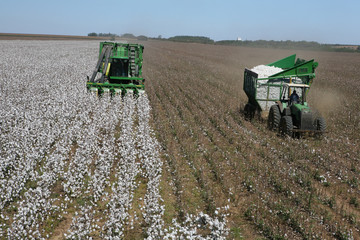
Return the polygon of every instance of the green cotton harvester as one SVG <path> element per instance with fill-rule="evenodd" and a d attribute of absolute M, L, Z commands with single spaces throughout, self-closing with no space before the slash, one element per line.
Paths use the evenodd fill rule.
<path fill-rule="evenodd" d="M 88 90 L 95 93 L 100 96 L 104 94 L 109 94 L 113 96 L 117 94 L 124 96 L 128 92 L 137 95 L 145 90 L 145 86 L 144 84 L 145 80 L 142 76 L 142 66 L 144 46 L 139 44 L 120 43 L 112 42 L 100 42 L 99 58 L 91 78 L 87 78 L 88 80 L 86 84 Z"/>
<path fill-rule="evenodd" d="M 245 92 L 248 97 L 248 103 L 245 105 L 244 112 L 246 119 L 252 119 L 257 112 L 260 115 L 267 115 L 268 123 L 268 128 L 272 130 L 278 131 L 283 135 L 298 137 L 305 133 L 313 133 L 317 135 L 322 135 L 326 129 L 326 125 L 325 120 L 311 109 L 307 103 L 306 98 L 312 83 L 315 77 L 315 69 L 319 64 L 313 60 L 308 61 L 301 59 L 296 59 L 296 54 L 266 65 L 260 65 L 250 70 L 245 68 L 244 77 L 244 83 L 243 87 Z M 267 71 L 272 73 L 270 75 L 262 74 Z"/>

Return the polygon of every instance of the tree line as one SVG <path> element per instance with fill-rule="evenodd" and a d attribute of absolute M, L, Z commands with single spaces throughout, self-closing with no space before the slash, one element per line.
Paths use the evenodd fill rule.
<path fill-rule="evenodd" d="M 199 36 L 174 36 L 176 37 L 171 37 L 167 39 L 161 39 L 163 40 L 167 40 L 179 42 L 185 42 L 200 43 L 220 45 L 241 46 L 247 47 L 268 48 L 290 49 L 307 50 L 323 51 L 344 52 L 360 52 L 360 46 L 354 47 L 348 47 L 344 45 L 334 44 L 323 44 L 313 41 L 293 41 L 289 40 L 285 41 L 263 40 L 257 40 L 253 41 L 249 40 L 242 41 L 236 40 L 227 40 L 215 41 L 207 37 Z"/>
<path fill-rule="evenodd" d="M 91 32 L 93 33 L 88 33 L 88 36 L 93 37 L 109 37 L 113 40 L 115 40 L 115 37 L 119 37 L 133 39 L 142 40 L 146 40 L 149 38 L 143 35 L 136 36 L 130 33 L 127 33 L 120 35 L 112 33 L 101 33 Z"/>
<path fill-rule="evenodd" d="M 228 40 L 214 41 L 214 40 L 204 36 L 192 36 L 182 35 L 166 38 L 162 38 L 161 34 L 157 38 L 153 38 L 142 35 L 136 36 L 130 33 L 126 33 L 119 36 L 119 35 L 111 33 L 97 33 L 93 32 L 88 34 L 88 36 L 101 37 L 111 37 L 111 40 L 115 40 L 115 37 L 119 37 L 131 39 L 144 40 L 152 39 L 165 40 L 177 42 L 199 43 L 220 45 L 241 46 L 247 47 L 268 48 L 290 49 L 309 50 L 325 51 L 344 52 L 360 52 L 360 46 L 350 47 L 352 48 L 337 44 L 323 44 L 313 41 L 293 41 L 289 40 L 285 41 L 263 40 L 254 40 L 256 41 L 246 40 L 242 41 L 236 40 Z"/>
<path fill-rule="evenodd" d="M 207 37 L 201 36 L 173 36 L 175 37 L 171 37 L 167 39 L 171 41 L 182 42 L 187 42 L 200 43 L 213 44 L 215 41 Z"/>

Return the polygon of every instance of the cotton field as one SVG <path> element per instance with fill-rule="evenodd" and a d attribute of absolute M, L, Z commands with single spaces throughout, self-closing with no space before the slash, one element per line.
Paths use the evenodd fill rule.
<path fill-rule="evenodd" d="M 91 74 L 98 56 L 98 41 L 0 41 L 0 133 L 0 239 L 123 239 L 130 230 L 136 228 L 144 239 L 225 239 L 228 234 L 226 211 L 208 214 L 200 211 L 195 214 L 185 213 L 185 222 L 174 217 L 169 224 L 163 220 L 166 212 L 160 186 L 163 168 L 159 143 L 151 126 L 151 109 L 147 95 L 143 94 L 136 98 L 130 95 L 120 98 L 99 98 L 88 93 L 85 86 L 86 76 Z M 146 184 L 144 194 L 138 194 L 139 184 Z"/>

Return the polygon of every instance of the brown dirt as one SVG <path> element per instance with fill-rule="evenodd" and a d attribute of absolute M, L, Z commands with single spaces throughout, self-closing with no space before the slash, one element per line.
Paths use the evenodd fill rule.
<path fill-rule="evenodd" d="M 72 222 L 73 214 L 66 214 L 68 215 L 64 216 L 64 219 L 59 225 L 54 232 L 50 239 L 51 240 L 60 240 L 64 239 L 64 234 L 67 233 L 68 229 L 69 229 Z"/>
<path fill-rule="evenodd" d="M 147 81 L 147 90 L 153 110 L 154 125 L 167 157 L 162 159 L 177 173 L 173 177 L 181 190 L 173 193 L 177 196 L 177 206 L 180 212 L 193 212 L 202 211 L 212 214 L 214 208 L 228 204 L 230 208 L 229 225 L 231 232 L 229 239 L 235 238 L 239 228 L 244 239 L 255 239 L 260 236 L 271 238 L 285 236 L 289 239 L 315 238 L 330 239 L 335 235 L 339 238 L 344 237 L 346 232 L 352 231 L 355 238 L 359 238 L 359 222 L 341 220 L 353 216 L 359 220 L 359 208 L 348 203 L 350 198 L 360 199 L 359 186 L 359 140 L 357 132 L 359 128 L 359 85 L 357 79 L 360 61 L 358 54 L 302 51 L 296 51 L 299 58 L 314 59 L 320 63 L 316 72 L 317 76 L 310 92 L 309 104 L 319 111 L 326 119 L 329 131 L 324 140 L 312 139 L 284 139 L 266 129 L 266 123 L 262 121 L 247 122 L 240 113 L 247 100 L 242 88 L 243 74 L 244 68 L 269 63 L 292 54 L 294 50 L 265 49 L 149 41 L 145 45 L 144 74 Z M 328 183 L 321 183 L 323 175 Z M 319 220 L 326 217 L 325 224 Z"/>

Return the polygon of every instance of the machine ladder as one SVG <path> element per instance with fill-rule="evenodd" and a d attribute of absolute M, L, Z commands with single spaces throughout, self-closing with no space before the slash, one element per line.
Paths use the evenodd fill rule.
<path fill-rule="evenodd" d="M 113 46 L 111 45 L 105 45 L 102 50 L 98 61 L 96 65 L 95 69 L 89 81 L 91 82 L 95 82 L 95 78 L 100 67 L 102 62 L 104 61 L 104 56 L 105 58 L 105 63 L 103 68 L 102 75 L 99 82 L 102 83 L 104 83 L 109 61 L 110 56 L 112 52 Z"/>

